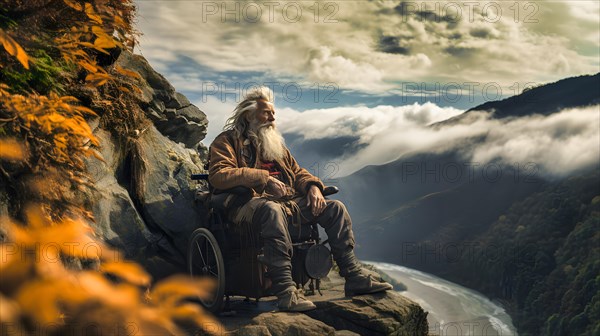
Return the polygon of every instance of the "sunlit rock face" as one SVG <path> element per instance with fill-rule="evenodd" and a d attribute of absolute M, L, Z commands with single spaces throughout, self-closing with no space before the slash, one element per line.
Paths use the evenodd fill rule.
<path fill-rule="evenodd" d="M 165 78 L 154 70 L 142 56 L 123 52 L 115 63 L 126 69 L 134 71 L 140 75 L 140 106 L 150 120 L 149 126 L 139 130 L 132 130 L 132 145 L 125 146 L 112 136 L 110 131 L 96 125 L 94 131 L 101 143 L 100 151 L 105 162 L 94 159 L 88 159 L 88 168 L 97 187 L 90 197 L 94 207 L 93 211 L 96 219 L 96 231 L 106 241 L 125 252 L 126 257 L 134 259 L 143 265 L 156 277 L 162 277 L 184 269 L 188 237 L 194 229 L 200 226 L 205 214 L 204 209 L 194 202 L 195 183 L 190 180 L 190 174 L 201 172 L 207 148 L 200 142 L 205 136 L 208 122 L 204 113 L 195 106 L 183 95 L 177 92 Z"/>

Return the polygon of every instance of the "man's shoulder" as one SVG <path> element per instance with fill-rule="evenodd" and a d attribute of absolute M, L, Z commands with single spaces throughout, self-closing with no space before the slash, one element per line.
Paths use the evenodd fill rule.
<path fill-rule="evenodd" d="M 213 143 L 217 142 L 221 142 L 225 141 L 226 142 L 233 143 L 235 139 L 235 135 L 234 130 L 226 130 L 217 135 L 213 141 Z"/>

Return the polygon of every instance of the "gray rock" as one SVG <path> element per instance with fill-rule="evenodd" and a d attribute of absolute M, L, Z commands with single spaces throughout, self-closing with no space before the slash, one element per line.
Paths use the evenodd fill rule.
<path fill-rule="evenodd" d="M 241 336 L 272 336 L 272 335 L 266 325 L 249 325 L 240 329 L 235 333 L 232 335 Z"/>
<path fill-rule="evenodd" d="M 172 98 L 168 101 L 164 103 L 166 103 L 166 107 L 178 109 L 191 105 L 190 101 L 182 94 L 177 92 L 176 91 L 174 95 L 169 98 Z"/>
<path fill-rule="evenodd" d="M 417 304 L 394 291 L 369 295 L 356 296 L 352 298 L 344 298 L 344 280 L 333 270 L 322 282 L 321 286 L 323 295 L 317 295 L 305 296 L 317 305 L 316 309 L 303 314 L 295 313 L 274 313 L 276 298 L 272 297 L 263 299 L 251 309 L 252 304 L 241 300 L 232 300 L 230 304 L 231 310 L 237 313 L 233 316 L 222 317 L 221 321 L 229 331 L 236 335 L 325 335 L 329 334 L 340 335 L 397 335 L 424 336 L 428 335 L 427 313 Z M 269 333 L 265 332 L 266 327 Z M 256 325 L 265 327 L 260 328 Z"/>
<path fill-rule="evenodd" d="M 126 257 L 140 262 L 156 278 L 161 278 L 174 273 L 183 271 L 187 246 L 187 237 L 201 223 L 204 213 L 194 203 L 194 186 L 189 179 L 191 172 L 201 171 L 195 162 L 200 162 L 197 153 L 171 141 L 151 126 L 137 141 L 142 156 L 147 164 L 146 171 L 142 176 L 143 191 L 142 195 L 137 195 L 131 177 L 131 157 L 122 146 L 117 146 L 108 132 L 98 127 L 94 132 L 101 144 L 100 152 L 105 161 L 92 158 L 87 159 L 88 170 L 97 188 L 88 197 L 93 205 L 95 231 L 103 240 L 125 252 Z"/>
<path fill-rule="evenodd" d="M 95 219 L 95 232 L 106 242 L 125 251 L 128 257 L 133 257 L 138 254 L 140 250 L 150 244 L 157 239 L 146 227 L 142 219 L 137 212 L 127 190 L 118 183 L 115 172 L 118 165 L 119 151 L 111 140 L 110 134 L 97 127 L 94 132 L 101 144 L 100 152 L 105 162 L 90 157 L 87 162 L 91 179 L 95 182 L 96 189 L 89 197 L 93 202 L 93 211 Z"/>
<path fill-rule="evenodd" d="M 292 336 L 335 335 L 335 329 L 322 322 L 314 320 L 304 314 L 296 313 L 263 313 L 252 320 L 252 324 L 237 330 L 235 335 L 261 335 L 284 336 Z"/>
<path fill-rule="evenodd" d="M 190 175 L 202 170 L 194 162 L 197 158 L 197 153 L 167 139 L 155 127 L 151 127 L 138 139 L 142 157 L 146 162 L 147 169 L 143 175 L 143 188 L 140 203 L 142 216 L 147 226 L 165 233 L 173 243 L 173 244 L 184 256 L 187 250 L 187 241 L 192 231 L 201 225 L 206 215 L 203 208 L 199 207 L 194 201 L 195 185 L 190 179 Z"/>
<path fill-rule="evenodd" d="M 394 291 L 369 295 L 356 296 L 352 298 L 342 298 L 330 301 L 322 301 L 317 303 L 318 309 L 306 313 L 311 317 L 336 327 L 338 329 L 346 329 L 364 335 L 427 335 L 428 328 L 426 318 L 427 314 L 423 312 L 418 305 Z"/>
<path fill-rule="evenodd" d="M 190 104 L 186 106 L 179 109 L 177 109 L 177 114 L 184 117 L 190 121 L 195 122 L 199 124 L 204 124 L 206 127 L 206 123 L 207 119 L 205 113 L 200 110 L 195 106 Z"/>
<path fill-rule="evenodd" d="M 184 144 L 187 148 L 194 148 L 205 137 L 207 125 L 189 121 L 184 117 L 175 115 L 170 119 L 154 123 L 161 133 L 167 136 L 173 141 Z M 168 116 L 171 114 L 164 114 Z"/>
<path fill-rule="evenodd" d="M 200 142 L 205 138 L 208 121 L 204 112 L 190 102 L 183 94 L 176 92 L 174 87 L 161 75 L 155 71 L 142 56 L 132 54 L 128 52 L 123 52 L 117 61 L 118 65 L 138 73 L 142 78 L 140 82 L 142 108 L 159 131 L 173 141 L 182 143 L 189 148 L 196 148 Z"/>
<path fill-rule="evenodd" d="M 171 84 L 160 74 L 154 70 L 143 56 L 133 54 L 129 52 L 123 51 L 120 55 L 116 62 L 117 65 L 137 73 L 141 76 L 142 82 L 139 86 L 142 91 L 141 99 L 143 103 L 148 104 L 158 96 L 166 98 L 167 102 L 174 94 L 175 90 Z M 165 101 L 165 99 L 159 99 L 157 100 Z"/>

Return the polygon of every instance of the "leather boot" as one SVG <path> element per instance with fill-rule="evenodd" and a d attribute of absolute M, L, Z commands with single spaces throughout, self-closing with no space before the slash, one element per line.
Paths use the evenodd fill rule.
<path fill-rule="evenodd" d="M 376 280 L 372 275 L 366 275 L 361 272 L 357 274 L 356 273 L 346 277 L 346 281 L 344 287 L 346 296 L 352 296 L 356 295 L 369 294 L 381 292 L 393 289 L 392 285 L 388 283 Z"/>
<path fill-rule="evenodd" d="M 313 302 L 304 298 L 304 296 L 295 289 L 294 290 L 286 292 L 278 296 L 278 307 L 280 312 L 302 312 L 311 310 L 316 308 Z"/>

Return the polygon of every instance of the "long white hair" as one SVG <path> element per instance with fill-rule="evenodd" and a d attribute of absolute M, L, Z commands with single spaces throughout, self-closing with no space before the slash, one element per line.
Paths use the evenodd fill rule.
<path fill-rule="evenodd" d="M 274 96 L 272 90 L 263 86 L 252 90 L 247 93 L 244 98 L 235 108 L 232 116 L 228 119 L 224 128 L 226 130 L 234 130 L 235 134 L 238 138 L 246 137 L 253 142 L 256 147 L 260 149 L 261 158 L 268 161 L 281 160 L 285 155 L 285 142 L 283 137 L 276 127 L 274 123 L 268 122 L 264 124 L 260 124 L 253 118 L 247 118 L 257 111 L 259 99 L 271 104 L 274 104 Z"/>
<path fill-rule="evenodd" d="M 241 137 L 245 135 L 249 129 L 250 124 L 247 119 L 247 114 L 256 112 L 257 106 L 257 100 L 264 100 L 270 103 L 274 103 L 274 96 L 272 91 L 269 87 L 262 86 L 251 90 L 246 94 L 241 102 L 235 108 L 231 117 L 227 119 L 224 130 L 234 130 L 236 136 Z"/>

